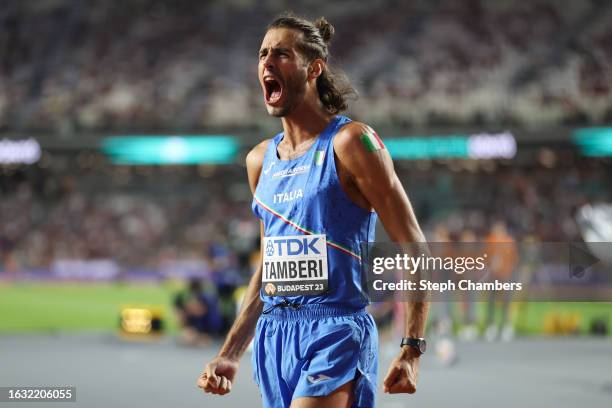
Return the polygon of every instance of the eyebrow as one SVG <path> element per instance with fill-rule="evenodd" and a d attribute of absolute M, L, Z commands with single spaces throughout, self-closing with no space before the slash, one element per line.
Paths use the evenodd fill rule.
<path fill-rule="evenodd" d="M 285 53 L 289 53 L 291 50 L 290 48 L 282 47 L 271 47 L 267 48 L 263 48 L 259 50 L 259 55 L 267 51 L 268 52 L 270 51 L 278 53 L 285 52 Z"/>

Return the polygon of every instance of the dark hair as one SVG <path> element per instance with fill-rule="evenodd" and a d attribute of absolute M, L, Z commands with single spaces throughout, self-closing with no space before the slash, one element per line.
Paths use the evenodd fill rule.
<path fill-rule="evenodd" d="M 317 79 L 317 88 L 320 100 L 327 111 L 333 114 L 346 110 L 348 106 L 347 102 L 348 96 L 356 96 L 356 92 L 343 74 L 332 69 L 327 63 L 330 56 L 328 47 L 330 42 L 334 35 L 334 28 L 326 19 L 322 17 L 313 22 L 307 20 L 296 16 L 292 14 L 283 14 L 275 19 L 268 27 L 268 30 L 276 28 L 285 28 L 297 30 L 303 34 L 298 46 L 299 51 L 310 61 L 319 58 L 326 62 L 325 68 L 321 74 Z"/>

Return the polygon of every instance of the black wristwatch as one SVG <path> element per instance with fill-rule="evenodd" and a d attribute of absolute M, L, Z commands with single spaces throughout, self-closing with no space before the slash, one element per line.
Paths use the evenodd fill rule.
<path fill-rule="evenodd" d="M 404 337 L 402 339 L 400 347 L 406 346 L 407 345 L 411 347 L 417 351 L 420 356 L 426 352 L 427 344 L 425 338 L 412 338 Z"/>

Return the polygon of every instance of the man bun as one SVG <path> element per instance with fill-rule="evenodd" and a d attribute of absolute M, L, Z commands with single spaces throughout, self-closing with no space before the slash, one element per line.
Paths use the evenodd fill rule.
<path fill-rule="evenodd" d="M 318 30 L 322 38 L 326 44 L 329 44 L 334 35 L 335 31 L 333 26 L 323 17 L 321 17 L 315 21 L 315 26 Z"/>

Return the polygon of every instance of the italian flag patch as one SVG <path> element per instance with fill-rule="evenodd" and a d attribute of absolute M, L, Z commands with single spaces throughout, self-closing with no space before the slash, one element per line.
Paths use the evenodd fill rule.
<path fill-rule="evenodd" d="M 366 149 L 371 152 L 377 151 L 385 148 L 382 141 L 377 134 L 373 129 L 369 128 L 367 132 L 363 133 L 360 138 Z"/>
<path fill-rule="evenodd" d="M 325 151 L 323 150 L 317 150 L 315 153 L 314 159 L 315 165 L 320 166 L 323 164 L 325 156 Z"/>

